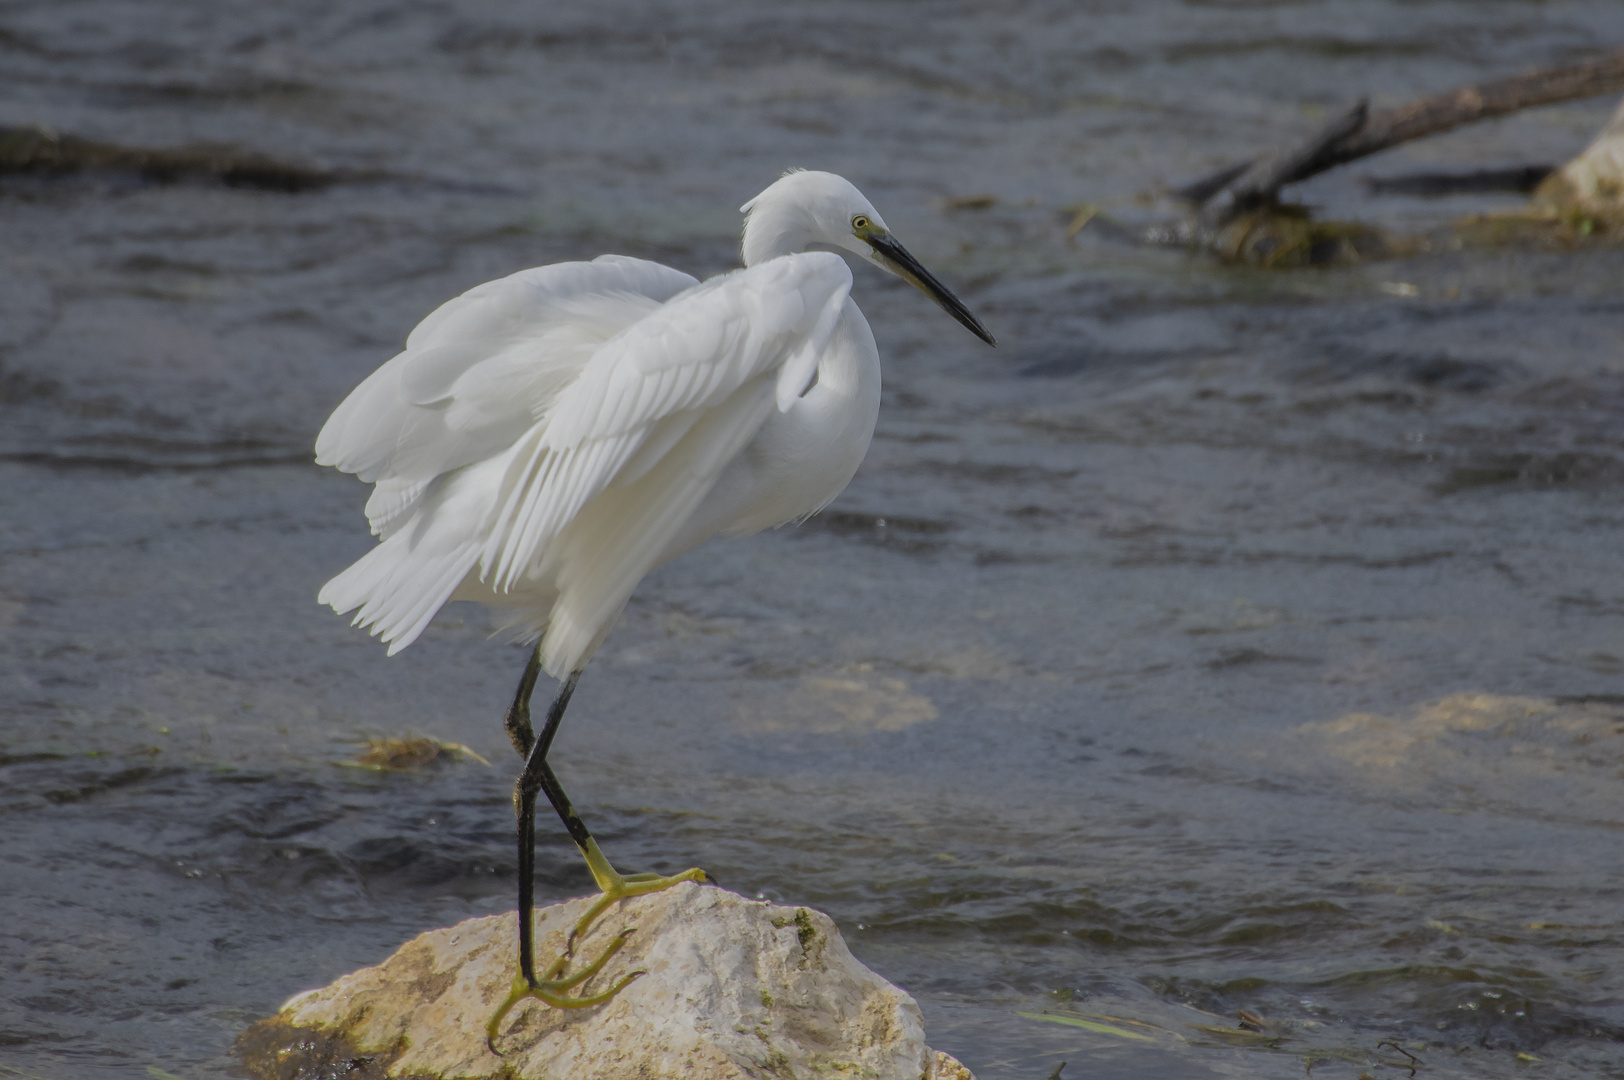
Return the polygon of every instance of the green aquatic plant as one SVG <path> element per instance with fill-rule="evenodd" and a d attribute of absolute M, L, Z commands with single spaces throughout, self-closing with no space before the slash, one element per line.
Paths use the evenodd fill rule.
<path fill-rule="evenodd" d="M 1026 1019 L 1060 1024 L 1080 1028 L 1094 1032 L 1137 1041 L 1154 1041 L 1154 1037 L 1127 1030 L 1128 1029 L 1073 1015 L 1049 1013 L 1036 1013 L 1018 1012 L 1016 1015 Z"/>

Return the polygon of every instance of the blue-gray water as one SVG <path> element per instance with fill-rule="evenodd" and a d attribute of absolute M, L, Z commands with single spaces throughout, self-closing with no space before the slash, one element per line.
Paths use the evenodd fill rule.
<path fill-rule="evenodd" d="M 932 1041 L 992 1080 L 1133 1077 L 1406 1077 L 1411 1053 L 1431 1078 L 1624 1076 L 1624 790 L 1624 252 L 1448 250 L 1345 270 L 1251 271 L 1066 230 L 1077 203 L 1135 222 L 1169 211 L 1135 197 L 1301 131 L 1360 92 L 1385 104 L 1624 42 L 1624 9 L 1612 2 L 1323 2 L 667 4 L 42 2 L 0 7 L 0 119 L 143 147 L 215 141 L 386 178 L 294 194 L 99 175 L 0 183 L 0 1075 L 59 1078 L 229 1074 L 231 1039 L 293 993 L 380 958 L 417 931 L 512 906 L 511 754 L 499 718 L 524 662 L 479 609 L 451 610 L 397 659 L 313 601 L 318 585 L 368 548 L 361 484 L 308 463 L 324 415 L 437 303 L 480 281 L 530 265 L 621 250 L 706 275 L 734 265 L 738 205 L 791 164 L 845 173 L 1001 339 L 991 352 L 906 286 L 860 269 L 856 291 L 885 357 L 886 396 L 873 451 L 847 494 L 807 526 L 699 550 L 649 579 L 583 682 L 554 758 L 612 858 L 629 869 L 712 868 L 729 887 L 830 911 L 862 960 L 919 997 Z M 1366 197 L 1357 176 L 1560 160 L 1581 149 L 1613 104 L 1595 100 L 1533 112 L 1403 148 L 1295 191 L 1324 213 L 1420 232 L 1515 199 Z M 407 733 L 464 742 L 488 758 L 381 776 L 337 767 L 364 737 Z M 553 898 L 587 891 L 585 869 L 545 823 L 541 890 Z M 1273 1049 L 1221 1037 L 1243 1008 L 1279 1026 Z M 1141 1033 L 1142 1040 L 1021 1015 L 1047 1012 Z"/>

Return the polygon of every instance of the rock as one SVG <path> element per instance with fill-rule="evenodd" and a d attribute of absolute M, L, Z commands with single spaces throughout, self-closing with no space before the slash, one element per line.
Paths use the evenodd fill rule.
<path fill-rule="evenodd" d="M 340 1075 L 355 1078 L 554 1078 L 618 1080 L 785 1080 L 820 1077 L 862 1080 L 975 1080 L 962 1064 L 925 1046 L 920 1011 L 911 997 L 855 960 L 829 917 L 810 909 L 752 901 L 722 889 L 686 882 L 664 892 L 624 900 L 602 917 L 576 951 L 588 960 L 625 928 L 636 926 L 624 949 L 595 977 L 570 992 L 589 995 L 631 970 L 648 971 L 611 1001 L 585 1010 L 557 1010 L 531 998 L 518 1006 L 505 1019 L 496 1057 L 485 1045 L 485 1023 L 507 994 L 517 964 L 515 914 L 479 918 L 422 934 L 381 964 L 345 975 L 328 986 L 293 996 L 276 1016 L 253 1025 L 238 1041 L 237 1050 L 253 1075 L 271 1080 Z M 561 951 L 567 931 L 592 900 L 581 898 L 537 911 L 538 968 Z"/>
<path fill-rule="evenodd" d="M 1624 101 L 1622 101 L 1607 125 L 1585 150 L 1542 182 L 1532 198 L 1536 204 L 1586 214 L 1606 220 L 1624 219 Z"/>

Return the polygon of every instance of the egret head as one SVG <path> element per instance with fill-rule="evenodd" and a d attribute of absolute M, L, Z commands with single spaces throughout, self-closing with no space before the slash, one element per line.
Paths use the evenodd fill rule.
<path fill-rule="evenodd" d="M 778 256 L 805 251 L 815 246 L 845 249 L 915 285 L 970 331 L 993 346 L 995 339 L 959 299 L 931 274 L 893 237 L 876 210 L 855 186 L 836 174 L 814 171 L 790 171 L 741 208 L 746 217 L 743 244 L 744 262 L 748 267 Z"/>

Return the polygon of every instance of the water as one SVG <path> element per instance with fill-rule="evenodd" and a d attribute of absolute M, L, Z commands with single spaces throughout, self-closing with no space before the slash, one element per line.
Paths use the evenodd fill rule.
<path fill-rule="evenodd" d="M 709 866 L 733 889 L 830 911 L 863 961 L 917 994 L 933 1042 L 992 1080 L 1093 1077 L 1400 1077 L 1491 1077 L 1624 1076 L 1621 892 L 1624 452 L 1624 255 L 1603 249 L 1448 250 L 1351 269 L 1262 273 L 1065 229 L 1079 202 L 1133 224 L 1167 212 L 1135 196 L 1296 132 L 1358 92 L 1384 103 L 1570 58 L 1624 38 L 1624 12 L 1611 3 L 1301 3 L 731 5 L 625 2 L 567 11 L 489 3 L 12 3 L 0 15 L 0 118 L 136 146 L 215 141 L 383 178 L 294 194 L 97 174 L 0 184 L 0 1050 L 1 1073 L 48 1077 L 230 1074 L 230 1040 L 289 995 L 381 957 L 419 930 L 511 907 L 510 752 L 498 720 L 524 662 L 479 609 L 449 610 L 396 660 L 312 601 L 319 584 L 368 548 L 359 483 L 308 464 L 319 422 L 429 308 L 472 284 L 525 266 L 618 249 L 707 275 L 734 264 L 738 205 L 792 163 L 844 172 L 1001 339 L 991 352 L 907 287 L 861 271 L 856 289 L 885 356 L 886 397 L 872 453 L 846 495 L 808 525 L 699 551 L 649 578 L 582 684 L 554 760 L 611 857 L 634 870 Z M 1366 197 L 1358 175 L 1561 160 L 1581 148 L 1611 101 L 1548 108 L 1416 145 L 1301 186 L 1321 212 L 1418 232 L 1513 199 Z M 339 769 L 366 737 L 410 734 L 463 742 L 497 764 L 447 757 L 416 773 Z M 540 892 L 562 898 L 590 887 L 568 843 L 544 827 Z M 1273 1025 L 1263 1036 L 1231 1033 L 1243 1008 Z"/>

